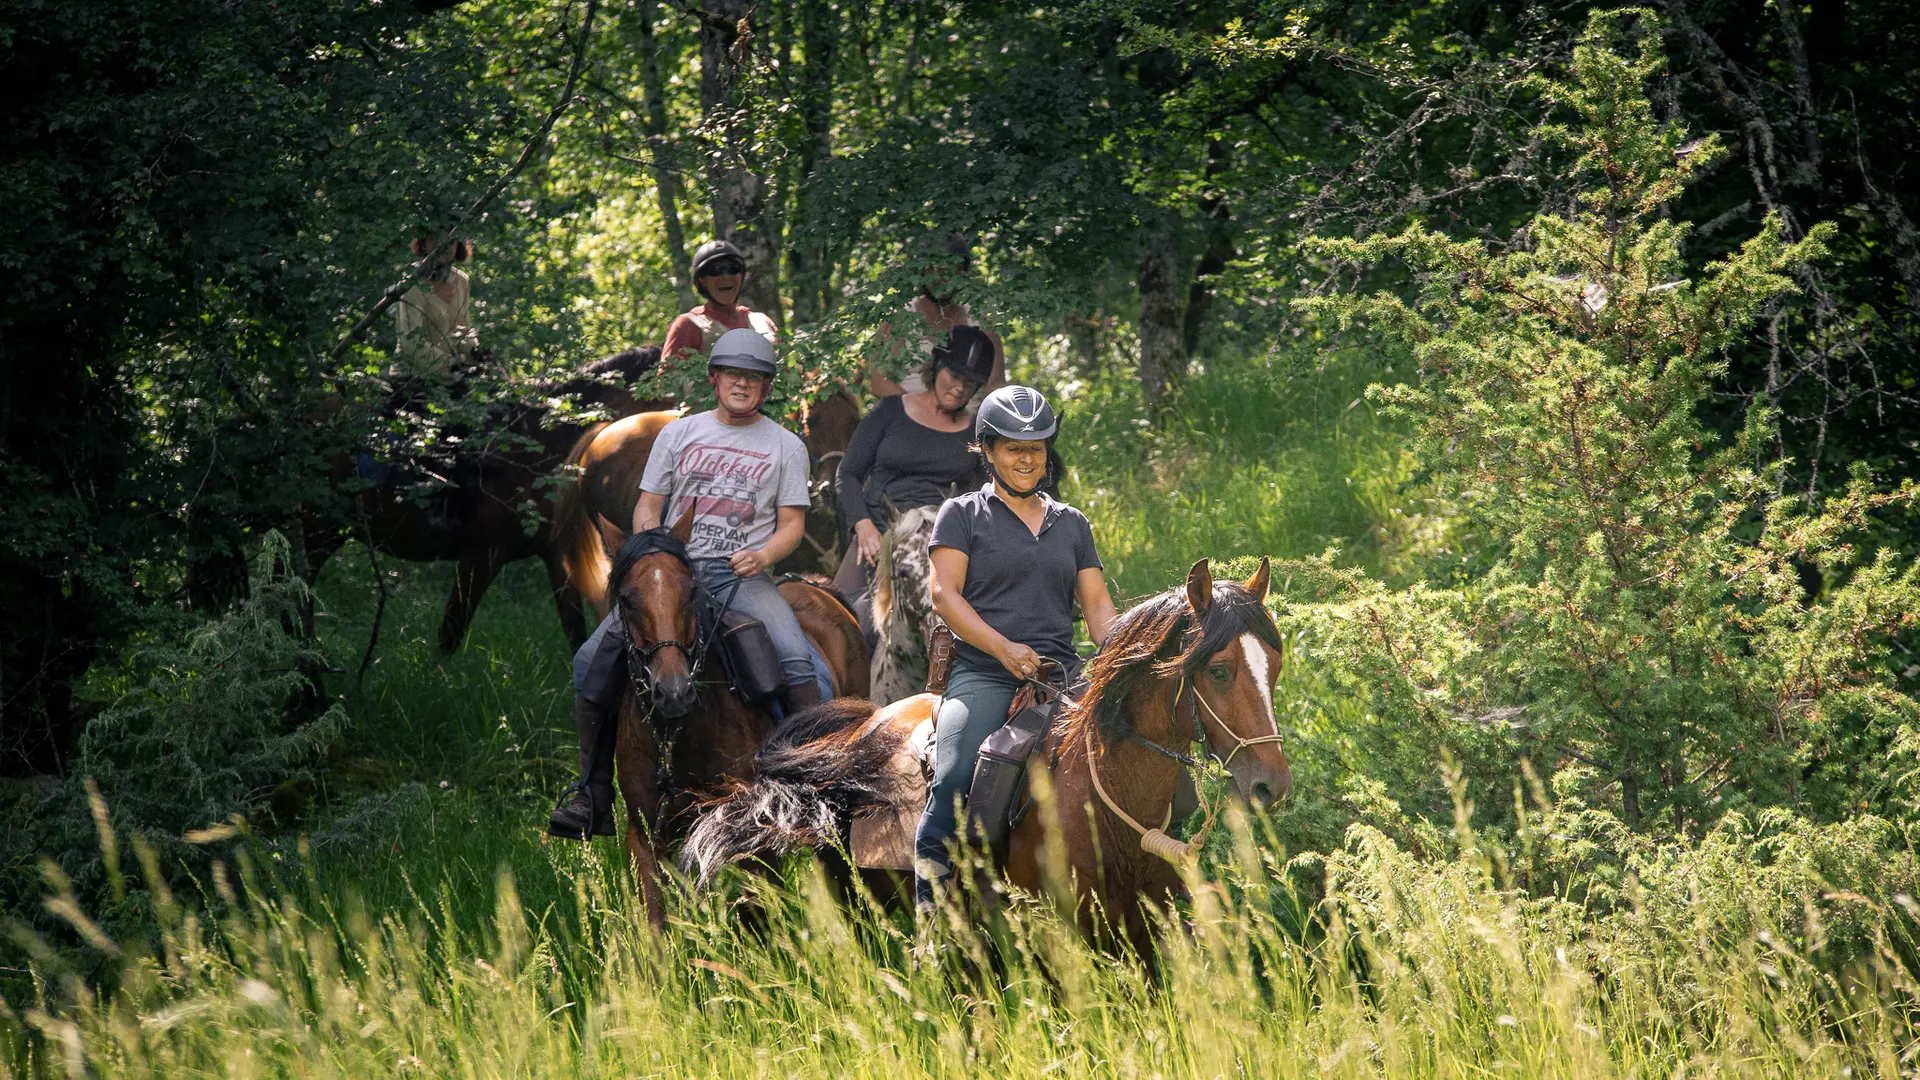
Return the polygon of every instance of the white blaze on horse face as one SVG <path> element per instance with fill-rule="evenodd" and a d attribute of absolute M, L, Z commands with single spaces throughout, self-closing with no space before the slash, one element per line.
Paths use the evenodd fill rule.
<path fill-rule="evenodd" d="M 1245 633 L 1238 638 L 1242 652 L 1259 693 L 1265 717 L 1273 724 L 1274 734 L 1278 734 L 1277 719 L 1274 715 L 1268 660 L 1263 644 L 1252 633 Z"/>

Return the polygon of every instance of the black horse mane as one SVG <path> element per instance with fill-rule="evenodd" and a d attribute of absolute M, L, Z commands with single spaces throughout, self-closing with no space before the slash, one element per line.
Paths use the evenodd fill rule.
<path fill-rule="evenodd" d="M 1195 629 L 1185 587 L 1176 587 L 1139 603 L 1116 619 L 1104 644 L 1085 669 L 1088 686 L 1079 711 L 1110 740 L 1124 736 L 1131 729 L 1125 707 L 1134 692 L 1151 679 L 1192 676 L 1214 655 L 1243 634 L 1250 633 L 1277 651 L 1283 649 L 1279 632 L 1260 599 L 1235 582 L 1215 582 L 1207 611 Z"/>
<path fill-rule="evenodd" d="M 630 535 L 621 545 L 613 560 L 609 575 L 606 595 L 617 603 L 621 586 L 637 561 L 647 555 L 661 553 L 673 555 L 684 563 L 688 562 L 687 548 L 672 533 L 670 528 L 663 526 Z"/>
<path fill-rule="evenodd" d="M 624 385 L 630 385 L 657 367 L 661 356 L 660 346 L 649 345 L 634 347 L 588 363 L 572 374 L 552 379 L 530 381 L 528 386 L 546 396 L 571 397 L 591 394 L 604 388 L 607 377 L 611 376 Z"/>
<path fill-rule="evenodd" d="M 657 367 L 661 357 L 660 346 L 647 345 L 630 348 L 588 364 L 581 369 L 582 374 L 595 376 L 613 374 L 630 383 Z"/>

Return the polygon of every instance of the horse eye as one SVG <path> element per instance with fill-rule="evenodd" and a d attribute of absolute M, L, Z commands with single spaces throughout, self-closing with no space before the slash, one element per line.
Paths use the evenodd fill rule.
<path fill-rule="evenodd" d="M 1216 682 L 1222 684 L 1230 682 L 1233 676 L 1233 669 L 1224 665 L 1216 665 L 1209 668 L 1209 676 Z"/>

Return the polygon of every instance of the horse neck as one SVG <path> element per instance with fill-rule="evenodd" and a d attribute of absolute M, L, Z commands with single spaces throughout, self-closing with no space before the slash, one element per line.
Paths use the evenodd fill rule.
<path fill-rule="evenodd" d="M 1055 780 L 1063 795 L 1063 823 L 1088 820 L 1076 808 L 1090 805 L 1101 833 L 1100 856 L 1104 872 L 1154 859 L 1139 848 L 1140 835 L 1106 805 L 1093 784 L 1095 768 L 1104 792 L 1119 808 L 1149 830 L 1165 826 L 1182 765 L 1133 739 L 1122 737 L 1109 742 L 1097 728 L 1091 702 L 1085 702 L 1075 721 L 1062 727 L 1056 746 L 1059 763 Z M 1168 749 L 1184 752 L 1185 747 L 1173 745 L 1183 739 L 1173 734 L 1174 683 L 1160 680 L 1137 689 L 1122 708 L 1129 730 Z M 1087 727 L 1093 725 L 1091 758 L 1088 753 Z"/>
<path fill-rule="evenodd" d="M 723 681 L 703 685 L 699 695 L 699 704 L 690 719 L 702 733 L 703 738 L 721 758 L 749 759 L 775 726 L 771 715 L 762 707 L 744 703 Z"/>

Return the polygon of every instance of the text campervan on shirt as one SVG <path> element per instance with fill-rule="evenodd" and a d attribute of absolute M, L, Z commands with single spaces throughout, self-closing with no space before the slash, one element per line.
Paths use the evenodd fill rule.
<path fill-rule="evenodd" d="M 662 429 L 650 454 L 640 486 L 644 492 L 668 496 L 663 523 L 671 528 L 692 506 L 695 518 L 688 553 L 691 558 L 725 558 L 741 550 L 763 547 L 776 529 L 776 506 L 809 506 L 807 450 L 800 438 L 764 415 L 748 426 L 725 425 L 708 411 L 677 419 Z"/>

